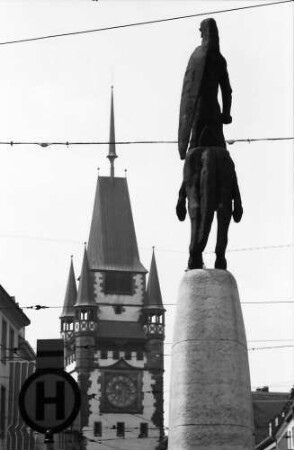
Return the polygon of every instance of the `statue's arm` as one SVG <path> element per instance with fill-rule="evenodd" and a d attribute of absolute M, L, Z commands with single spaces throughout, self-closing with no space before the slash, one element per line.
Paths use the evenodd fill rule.
<path fill-rule="evenodd" d="M 186 206 L 186 196 L 187 196 L 185 183 L 183 180 L 179 193 L 178 201 L 176 207 L 176 212 L 177 216 L 180 221 L 184 221 L 186 216 L 187 211 Z"/>
<path fill-rule="evenodd" d="M 224 67 L 222 73 L 222 75 L 219 81 L 222 95 L 222 102 L 223 106 L 222 117 L 222 121 L 224 124 L 228 124 L 232 122 L 232 118 L 230 114 L 231 110 L 232 98 L 232 89 L 230 83 L 229 76 L 228 74 L 226 61 L 224 59 L 223 64 L 224 62 Z"/>

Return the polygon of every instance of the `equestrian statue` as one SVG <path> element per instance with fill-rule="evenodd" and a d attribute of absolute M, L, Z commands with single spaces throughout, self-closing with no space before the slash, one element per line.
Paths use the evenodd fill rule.
<path fill-rule="evenodd" d="M 227 70 L 226 59 L 220 54 L 218 30 L 214 19 L 209 18 L 201 22 L 200 29 L 202 40 L 201 45 L 195 49 L 190 58 L 184 77 L 181 100 L 178 139 L 178 146 L 180 157 L 184 161 L 183 182 L 180 189 L 176 212 L 180 222 L 186 218 L 186 199 L 188 203 L 188 210 L 191 222 L 191 239 L 189 249 L 188 269 L 203 269 L 203 262 L 202 253 L 206 247 L 215 211 L 217 215 L 217 241 L 215 251 L 216 255 L 215 268 L 226 270 L 227 266 L 225 255 L 228 239 L 228 230 L 232 215 L 235 222 L 240 222 L 243 212 L 241 198 L 234 163 L 227 150 L 223 130 L 223 124 L 229 124 L 233 121 L 230 114 L 232 98 L 232 91 Z M 219 86 L 222 94 L 222 113 L 217 99 Z"/>

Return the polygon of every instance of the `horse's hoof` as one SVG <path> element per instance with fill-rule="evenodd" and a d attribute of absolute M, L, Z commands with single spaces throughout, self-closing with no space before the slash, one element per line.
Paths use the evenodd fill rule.
<path fill-rule="evenodd" d="M 203 263 L 202 265 L 198 264 L 194 264 L 191 266 L 188 265 L 188 269 L 187 270 L 203 269 Z"/>
<path fill-rule="evenodd" d="M 188 270 L 199 269 L 203 269 L 203 262 L 202 258 L 197 258 L 188 261 Z"/>
<path fill-rule="evenodd" d="M 226 270 L 227 268 L 227 262 L 225 258 L 226 257 L 217 257 L 215 263 L 215 268 L 217 269 Z"/>

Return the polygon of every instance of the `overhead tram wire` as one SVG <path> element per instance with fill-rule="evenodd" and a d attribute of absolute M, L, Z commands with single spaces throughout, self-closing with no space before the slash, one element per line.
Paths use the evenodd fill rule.
<path fill-rule="evenodd" d="M 32 305 L 22 305 L 16 304 L 18 305 L 12 304 L 14 305 L 8 306 L 0 307 L 0 311 L 17 307 L 22 310 L 25 309 L 29 309 L 33 310 L 38 311 L 46 309 L 62 309 L 65 305 L 42 305 L 38 304 Z M 274 304 L 278 305 L 287 304 L 294 304 L 294 299 L 290 299 L 286 300 L 286 299 L 277 300 L 245 301 L 239 302 L 243 305 L 263 305 Z M 128 303 L 124 303 L 123 306 L 128 307 L 143 307 L 143 304 Z M 101 306 L 108 306 L 112 307 L 118 304 L 112 304 L 105 302 L 99 302 L 98 305 Z M 175 303 L 164 303 L 163 306 L 166 307 L 170 306 L 175 307 L 178 305 Z M 274 338 L 273 341 L 277 341 Z"/>
<path fill-rule="evenodd" d="M 144 21 L 140 22 L 130 23 L 99 28 L 54 34 L 14 40 L 0 42 L 0 45 L 7 45 L 25 43 L 51 39 L 57 38 L 74 36 L 101 32 L 141 26 L 151 25 L 170 22 L 180 20 L 189 19 L 206 16 L 232 12 L 236 12 L 244 10 L 248 10 L 256 8 L 266 7 L 292 3 L 294 2 L 294 0 L 284 0 L 282 1 L 263 3 L 233 8 L 220 10 L 210 11 L 186 15 L 167 18 Z"/>
<path fill-rule="evenodd" d="M 71 239 L 59 238 L 55 238 L 35 236 L 25 235 L 17 235 L 0 233 L 0 238 L 21 239 L 49 242 L 50 243 L 54 242 L 54 243 L 79 245 L 84 245 L 84 241 L 75 240 Z M 257 246 L 236 248 L 228 248 L 227 251 L 229 253 L 237 252 L 258 251 L 263 250 L 282 249 L 294 247 L 294 243 L 290 243 L 288 244 L 278 244 L 261 246 Z M 188 250 L 169 249 L 157 247 L 157 252 L 167 252 L 181 254 L 187 254 Z M 145 247 L 139 246 L 140 251 L 149 251 L 152 249 Z M 213 250 L 204 251 L 204 254 L 213 254 L 216 252 Z"/>
<path fill-rule="evenodd" d="M 293 343 L 292 345 L 283 345 L 269 346 L 251 347 L 247 347 L 247 351 L 249 352 L 267 350 L 276 350 L 287 349 L 292 351 L 294 347 Z M 10 355 L 2 356 L 1 359 L 2 360 L 14 362 L 25 361 L 31 361 L 31 360 L 23 357 L 18 354 L 18 349 L 12 349 L 14 350 L 13 355 Z M 157 353 L 161 355 L 161 356 L 166 357 L 170 357 L 173 355 L 170 353 Z M 96 347 L 94 346 L 78 346 L 78 348 L 84 348 L 84 347 L 88 349 L 90 347 L 96 349 Z M 86 357 L 83 359 L 88 360 L 93 360 L 93 358 L 91 357 Z M 168 390 L 164 390 L 165 393 Z"/>
<path fill-rule="evenodd" d="M 264 339 L 250 340 L 251 339 L 247 340 L 247 343 L 264 342 L 289 342 L 294 341 L 294 339 Z M 8 351 L 13 353 L 16 354 L 18 353 L 19 349 L 18 347 L 7 347 L 3 345 L 0 345 L 0 349 L 3 348 Z M 95 345 L 89 344 L 90 345 L 87 344 L 83 345 L 79 345 L 74 347 L 77 348 L 81 348 L 85 349 L 96 348 Z M 271 348 L 280 348 L 285 346 L 278 346 L 274 345 L 276 346 L 269 346 L 265 347 L 263 346 L 257 347 L 258 349 Z M 173 342 L 164 342 L 164 345 L 173 345 Z M 294 344 L 287 344 L 286 347 L 290 346 L 294 346 Z M 34 347 L 33 350 L 37 352 L 37 348 Z"/>
<path fill-rule="evenodd" d="M 114 143 L 110 141 L 15 141 L 11 140 L 9 141 L 0 141 L 0 145 L 11 146 L 25 146 L 32 145 L 39 146 L 43 148 L 54 146 L 64 146 L 69 148 L 71 146 L 88 146 L 109 145 Z M 249 143 L 247 144 L 258 142 L 294 141 L 294 137 L 267 137 L 263 138 L 249 138 L 231 139 L 227 139 L 226 142 L 230 145 L 237 143 Z M 115 145 L 154 145 L 171 144 L 175 145 L 179 143 L 177 140 L 168 140 L 137 140 L 119 141 L 115 141 Z"/>
<path fill-rule="evenodd" d="M 276 300 L 254 301 L 243 301 L 239 303 L 246 305 L 262 305 L 275 304 L 279 305 L 284 304 L 294 304 L 294 300 L 290 299 L 291 300 Z M 30 309 L 38 311 L 45 309 L 62 309 L 65 305 L 49 305 L 51 306 L 45 305 L 36 304 L 34 305 L 23 306 L 17 305 L 18 309 Z M 143 304 L 124 303 L 123 306 L 128 307 L 143 307 Z M 98 305 L 101 306 L 108 306 L 112 307 L 117 305 L 116 304 L 112 304 L 105 302 L 99 302 Z M 8 306 L 0 307 L 0 311 L 17 307 L 14 305 Z M 178 305 L 175 303 L 164 303 L 163 307 L 171 306 L 175 307 Z"/>

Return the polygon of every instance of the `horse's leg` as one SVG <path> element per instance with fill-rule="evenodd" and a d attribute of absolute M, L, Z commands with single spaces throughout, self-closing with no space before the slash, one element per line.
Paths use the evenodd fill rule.
<path fill-rule="evenodd" d="M 220 269 L 226 270 L 227 266 L 226 258 L 225 257 L 225 253 L 228 241 L 228 230 L 231 218 L 232 212 L 230 207 L 225 208 L 221 206 L 217 211 L 217 223 L 218 221 L 217 230 L 217 240 L 215 252 L 216 254 L 215 268 Z"/>
<path fill-rule="evenodd" d="M 199 237 L 200 237 L 201 210 L 200 201 L 200 193 L 198 184 L 199 180 L 196 174 L 189 179 L 189 183 L 186 185 L 187 193 L 189 214 L 191 223 L 191 237 L 189 249 L 189 254 L 188 269 L 202 269 L 203 267 L 202 251 L 203 251 L 202 247 L 199 245 L 200 241 Z"/>
<path fill-rule="evenodd" d="M 210 148 L 206 148 L 202 153 L 201 160 L 201 166 L 199 190 L 200 192 L 199 196 L 200 210 L 199 224 L 198 243 L 201 253 L 203 252 L 207 244 L 215 211 L 216 172 L 216 161 L 214 153 Z"/>
<path fill-rule="evenodd" d="M 202 254 L 207 244 L 208 239 L 213 219 L 214 214 L 213 210 L 207 212 L 206 217 L 206 225 L 200 236 L 200 231 L 199 227 L 200 221 L 200 208 L 197 208 L 198 217 L 195 219 L 191 219 L 191 241 L 189 249 L 190 251 L 190 256 L 188 266 L 189 269 L 203 268 L 203 261 Z"/>
<path fill-rule="evenodd" d="M 199 244 L 199 208 L 197 208 L 198 211 L 196 212 L 195 217 L 191 218 L 191 239 L 189 249 L 189 254 L 188 269 L 202 269 L 203 267 L 202 250 Z"/>

